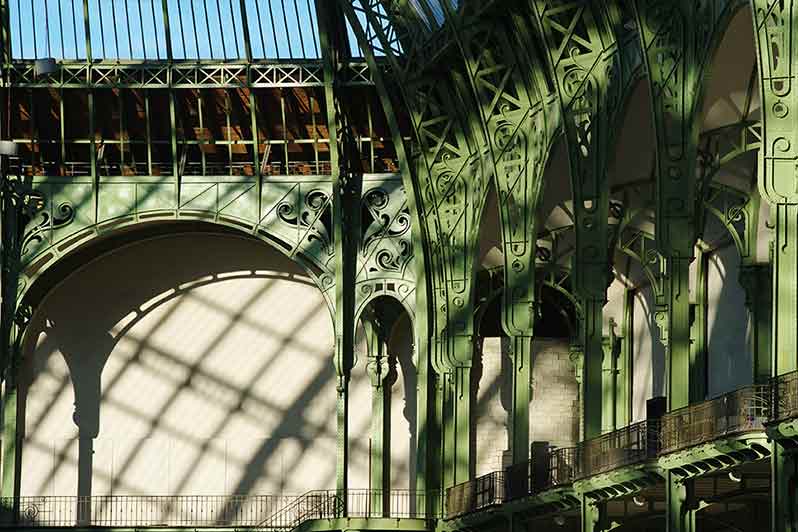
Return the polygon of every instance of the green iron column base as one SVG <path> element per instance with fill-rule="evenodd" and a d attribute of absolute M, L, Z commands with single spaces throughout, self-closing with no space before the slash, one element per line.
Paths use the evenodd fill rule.
<path fill-rule="evenodd" d="M 583 301 L 583 341 L 584 348 L 582 389 L 583 393 L 582 399 L 584 430 L 583 439 L 587 440 L 601 435 L 602 429 L 602 415 L 604 407 L 603 384 L 603 371 L 604 345 L 602 332 L 604 300 L 587 299 Z"/>
<path fill-rule="evenodd" d="M 605 503 L 597 503 L 589 499 L 584 495 L 582 496 L 581 517 L 581 532 L 600 532 L 606 529 L 605 524 L 605 519 L 606 507 Z"/>
<path fill-rule="evenodd" d="M 512 420 L 512 444 L 511 448 L 513 464 L 526 463 L 529 459 L 529 416 L 530 394 L 531 360 L 531 344 L 532 340 L 530 337 L 516 336 L 513 340 L 513 379 L 512 383 L 513 389 Z"/>
<path fill-rule="evenodd" d="M 339 498 L 343 501 L 342 516 L 344 517 L 348 515 L 347 503 L 348 499 L 346 495 L 348 487 L 348 397 L 349 379 L 344 376 L 339 376 L 339 380 L 337 388 L 337 436 L 336 485 Z"/>
<path fill-rule="evenodd" d="M 771 459 L 771 528 L 772 532 L 798 532 L 798 495 L 796 491 L 796 482 L 798 482 L 798 456 L 793 452 L 787 452 L 777 441 L 773 446 L 773 452 Z"/>
<path fill-rule="evenodd" d="M 1 491 L 2 497 L 8 500 L 13 498 L 13 508 L 3 508 L 3 522 L 16 522 L 19 511 L 19 489 L 18 460 L 19 456 L 17 426 L 17 390 L 16 379 L 12 368 L 9 368 L 9 376 L 4 384 L 2 401 L 3 428 L 2 441 L 2 487 Z"/>
<path fill-rule="evenodd" d="M 696 532 L 696 515 L 698 507 L 694 495 L 694 486 L 692 480 L 680 481 L 673 473 L 667 472 L 666 500 L 666 528 L 667 532 Z"/>

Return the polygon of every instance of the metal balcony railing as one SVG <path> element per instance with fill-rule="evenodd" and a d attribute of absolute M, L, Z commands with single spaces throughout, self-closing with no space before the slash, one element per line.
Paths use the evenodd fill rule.
<path fill-rule="evenodd" d="M 291 530 L 306 520 L 344 517 L 427 518 L 426 508 L 440 507 L 431 503 L 440 496 L 438 492 L 420 492 L 404 490 L 393 490 L 386 492 L 371 490 L 348 490 L 344 495 L 334 490 L 310 492 L 300 496 L 94 496 L 88 497 L 66 496 L 20 497 L 16 511 L 13 498 L 1 499 L 0 527 L 15 529 L 21 527 L 72 527 L 76 526 L 121 527 L 244 527 L 267 530 Z"/>
<path fill-rule="evenodd" d="M 577 476 L 581 478 L 605 473 L 624 466 L 631 465 L 656 457 L 659 446 L 659 433 L 660 423 L 656 420 L 649 420 L 636 423 L 581 443 L 579 447 L 581 458 L 578 462 L 580 466 Z"/>
<path fill-rule="evenodd" d="M 791 418 L 798 417 L 798 372 L 791 372 L 775 378 L 771 380 L 772 400 L 772 421 L 782 421 Z"/>
<path fill-rule="evenodd" d="M 769 385 L 755 385 L 745 387 L 709 400 L 672 411 L 664 415 L 661 422 L 660 441 L 660 453 L 665 454 L 711 441 L 720 437 L 754 431 L 764 430 L 764 426 L 771 415 L 771 391 Z"/>
<path fill-rule="evenodd" d="M 447 518 L 451 518 L 477 511 L 496 505 L 502 504 L 505 500 L 505 476 L 503 471 L 496 471 L 467 482 L 453 486 L 446 491 L 446 503 L 445 514 Z"/>
<path fill-rule="evenodd" d="M 547 478 L 543 482 L 536 486 L 533 484 L 535 491 L 555 488 L 565 486 L 571 484 L 575 479 L 580 468 L 581 453 L 579 447 L 568 447 L 566 448 L 558 448 L 551 452 L 549 459 L 549 466 Z"/>

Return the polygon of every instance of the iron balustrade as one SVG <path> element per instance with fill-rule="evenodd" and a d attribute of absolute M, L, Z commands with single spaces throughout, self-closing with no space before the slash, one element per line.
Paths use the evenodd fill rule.
<path fill-rule="evenodd" d="M 0 518 L 0 527 L 14 529 L 20 527 L 63 527 L 86 526 L 119 527 L 246 527 L 267 530 L 291 530 L 306 520 L 351 517 L 429 518 L 426 508 L 440 508 L 436 503 L 440 496 L 439 491 L 423 492 L 404 490 L 348 490 L 344 495 L 334 490 L 319 490 L 296 496 L 253 495 L 213 496 L 39 496 L 18 498 L 18 513 L 14 514 L 15 498 L 2 498 L 3 514 Z"/>
<path fill-rule="evenodd" d="M 575 478 L 580 468 L 581 453 L 578 447 L 556 448 L 551 454 L 549 458 L 549 464 L 548 475 L 544 482 L 540 485 L 540 489 L 548 489 L 565 486 L 571 484 Z"/>
<path fill-rule="evenodd" d="M 771 382 L 772 396 L 772 421 L 782 421 L 791 418 L 798 417 L 798 372 L 791 372 L 786 374 L 773 378 Z"/>
<path fill-rule="evenodd" d="M 16 520 L 19 524 L 30 527 L 91 526 L 254 526 L 260 523 L 266 515 L 274 514 L 297 498 L 292 496 L 110 496 L 63 496 L 19 497 L 19 514 Z M 13 507 L 13 499 L 3 498 L 3 507 L 6 512 Z M 15 520 L 4 516 L 3 524 L 7 526 L 6 522 Z"/>
<path fill-rule="evenodd" d="M 745 387 L 709 400 L 672 411 L 664 415 L 661 422 L 660 440 L 661 444 L 660 454 L 666 454 L 711 441 L 719 437 L 763 430 L 771 415 L 771 390 L 769 385 L 754 385 Z"/>
<path fill-rule="evenodd" d="M 577 447 L 566 447 L 547 450 L 539 456 L 533 456 L 532 460 L 524 463 L 512 465 L 505 469 L 505 495 L 507 501 L 538 493 L 550 489 L 570 485 L 576 477 L 580 469 L 581 450 Z M 537 462 L 542 459 L 542 463 Z"/>
<path fill-rule="evenodd" d="M 643 421 L 584 442 L 574 447 L 551 449 L 527 462 L 509 467 L 452 487 L 445 492 L 445 517 L 451 518 L 485 509 L 519 497 L 569 485 L 575 480 L 607 472 L 726 436 L 764 430 L 766 423 L 798 416 L 798 371 L 772 379 L 771 384 L 748 386 L 706 401 L 667 413 L 659 420 Z M 289 530 L 310 519 L 330 519 L 344 517 L 434 518 L 440 516 L 441 493 L 437 491 L 382 490 L 348 490 L 344 493 L 320 490 L 297 496 L 252 495 L 248 496 L 56 496 L 3 498 L 2 527 L 139 526 L 240 526 L 271 530 Z"/>
<path fill-rule="evenodd" d="M 578 446 L 580 455 L 578 477 L 583 478 L 608 472 L 618 468 L 642 462 L 657 456 L 659 444 L 659 421 L 649 420 L 636 423 L 583 442 Z"/>
<path fill-rule="evenodd" d="M 493 506 L 502 504 L 505 500 L 505 476 L 504 471 L 496 471 L 469 481 L 454 486 L 446 490 L 446 501 L 445 514 L 447 518 L 451 518 L 463 515 Z"/>

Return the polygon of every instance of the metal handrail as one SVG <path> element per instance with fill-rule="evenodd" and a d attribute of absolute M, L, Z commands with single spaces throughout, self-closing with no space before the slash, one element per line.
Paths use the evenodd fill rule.
<path fill-rule="evenodd" d="M 445 514 L 447 518 L 451 518 L 463 515 L 493 506 L 502 504 L 505 500 L 505 471 L 495 471 L 469 481 L 459 484 L 447 489 L 446 494 Z"/>
<path fill-rule="evenodd" d="M 624 466 L 641 462 L 656 457 L 659 447 L 659 434 L 660 424 L 658 420 L 646 420 L 622 428 L 583 442 L 579 446 L 581 454 L 580 467 L 576 477 L 582 478 L 605 473 Z"/>
<path fill-rule="evenodd" d="M 439 504 L 431 505 L 432 499 L 441 497 L 439 492 L 421 492 L 406 490 L 348 490 L 342 493 L 332 490 L 317 490 L 298 496 L 252 495 L 212 496 L 55 496 L 1 498 L 0 528 L 19 528 L 92 526 L 109 527 L 241 527 L 264 530 L 289 531 L 308 520 L 347 517 L 430 518 L 430 508 L 439 508 Z"/>
<path fill-rule="evenodd" d="M 776 422 L 792 418 L 798 417 L 798 371 L 794 371 L 789 373 L 775 377 L 771 381 L 771 402 L 772 406 L 771 421 Z"/>
<path fill-rule="evenodd" d="M 711 441 L 719 437 L 754 431 L 761 431 L 772 416 L 771 389 L 770 385 L 754 385 L 744 387 L 709 400 L 669 412 L 662 417 L 660 434 L 661 454 L 666 454 Z"/>

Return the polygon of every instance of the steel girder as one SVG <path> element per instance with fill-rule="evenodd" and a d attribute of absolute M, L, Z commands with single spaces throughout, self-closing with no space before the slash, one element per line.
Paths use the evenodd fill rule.
<path fill-rule="evenodd" d="M 465 103 L 469 97 L 467 87 L 452 74 L 433 76 L 423 74 L 423 66 L 412 61 L 424 54 L 417 47 L 400 53 L 396 43 L 404 41 L 400 36 L 410 33 L 419 21 L 407 21 L 400 6 L 384 7 L 381 2 L 362 1 L 343 4 L 366 55 L 377 49 L 388 56 L 404 104 L 409 111 L 415 140 L 410 165 L 406 170 L 416 194 L 421 244 L 425 254 L 430 316 L 429 327 L 430 363 L 438 374 L 438 398 L 436 411 L 443 423 L 443 451 L 441 455 L 445 485 L 452 485 L 468 479 L 472 466 L 470 451 L 470 369 L 473 352 L 473 281 L 477 236 L 491 172 L 481 148 L 479 124 L 472 123 Z M 369 40 L 358 19 L 358 13 L 370 23 L 373 40 Z M 394 105 L 383 85 L 383 104 Z M 393 120 L 394 137 L 399 137 L 398 124 Z M 378 89 L 382 85 L 375 79 Z"/>
<path fill-rule="evenodd" d="M 611 280 L 609 252 L 608 216 L 609 212 L 609 188 L 607 184 L 607 170 L 609 159 L 612 121 L 622 104 L 620 48 L 617 43 L 618 15 L 614 3 L 584 1 L 561 4 L 541 0 L 530 3 L 546 50 L 550 74 L 559 92 L 564 128 L 568 144 L 575 226 L 575 288 L 582 305 L 582 339 L 584 347 L 583 410 L 585 439 L 601 433 L 603 335 L 602 310 L 606 300 L 606 290 Z"/>
<path fill-rule="evenodd" d="M 658 305 L 657 319 L 667 350 L 668 408 L 678 408 L 704 398 L 704 361 L 691 359 L 690 338 L 689 265 L 693 258 L 693 251 L 700 228 L 696 228 L 697 200 L 696 171 L 700 125 L 698 118 L 700 112 L 704 86 L 704 74 L 734 10 L 743 4 L 738 0 L 714 0 L 665 2 L 657 0 L 635 0 L 634 6 L 647 68 L 657 142 L 656 179 L 656 218 L 657 246 L 665 261 L 666 271 L 665 291 Z"/>
<path fill-rule="evenodd" d="M 656 228 L 657 246 L 664 260 L 665 272 L 664 297 L 658 301 L 656 319 L 666 351 L 666 385 L 669 410 L 680 408 L 693 402 L 703 400 L 706 393 L 705 351 L 691 349 L 689 270 L 697 237 L 696 218 L 696 170 L 700 124 L 698 120 L 704 87 L 704 73 L 723 32 L 724 25 L 740 2 L 729 0 L 681 1 L 635 0 L 634 5 L 647 67 L 657 142 L 655 178 L 656 182 Z M 696 507 L 690 481 L 680 481 L 669 471 L 667 481 L 667 530 L 694 531 Z"/>
<path fill-rule="evenodd" d="M 615 3 L 584 1 L 563 4 L 542 0 L 530 1 L 547 55 L 549 71 L 559 93 L 564 127 L 568 145 L 575 227 L 575 288 L 582 305 L 582 341 L 584 346 L 582 391 L 583 438 L 588 439 L 601 434 L 603 402 L 602 392 L 603 346 L 603 307 L 606 301 L 606 290 L 611 281 L 609 230 L 607 222 L 609 214 L 609 190 L 607 179 L 613 120 L 622 104 L 620 48 L 616 40 L 621 19 Z M 600 530 L 604 505 L 594 503 L 582 496 L 582 531 Z"/>
<path fill-rule="evenodd" d="M 795 47 L 797 5 L 795 1 L 750 0 L 757 43 L 762 116 L 762 146 L 759 153 L 759 188 L 763 199 L 767 201 L 775 212 L 775 244 L 773 248 L 772 307 L 772 350 L 771 375 L 778 376 L 798 368 L 796 353 L 798 346 L 798 283 L 795 278 L 798 267 L 798 189 L 796 185 L 796 161 L 798 157 L 798 128 L 795 117 L 798 106 L 798 91 L 795 86 L 798 69 L 798 52 Z M 798 531 L 798 501 L 795 497 L 794 488 L 798 475 L 798 458 L 778 439 L 774 445 L 771 461 L 772 531 Z"/>
<path fill-rule="evenodd" d="M 556 95 L 549 89 L 540 59 L 522 51 L 534 50 L 533 37 L 528 31 L 524 15 L 516 11 L 504 12 L 501 17 L 489 14 L 483 5 L 478 12 L 472 12 L 474 3 L 465 3 L 461 12 L 456 14 L 448 10 L 448 24 L 459 49 L 463 66 L 462 73 L 467 79 L 473 107 L 470 118 L 480 123 L 482 134 L 481 143 L 488 150 L 494 185 L 497 190 L 504 261 L 502 300 L 502 324 L 505 334 L 512 339 L 512 355 L 511 450 L 513 463 L 526 463 L 529 459 L 529 416 L 532 339 L 536 314 L 535 292 L 536 288 L 535 273 L 537 253 L 537 209 L 542 198 L 543 174 L 552 145 L 560 126 Z"/>

